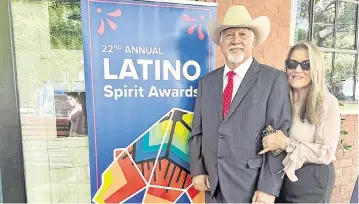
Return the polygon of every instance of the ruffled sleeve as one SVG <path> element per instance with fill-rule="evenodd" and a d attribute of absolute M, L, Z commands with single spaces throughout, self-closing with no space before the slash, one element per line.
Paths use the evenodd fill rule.
<path fill-rule="evenodd" d="M 283 170 L 288 177 L 292 181 L 297 181 L 298 179 L 295 173 L 296 170 L 302 167 L 305 162 L 312 163 L 329 165 L 335 158 L 335 154 L 339 140 L 340 136 L 340 117 L 339 104 L 337 100 L 334 96 L 330 95 L 324 103 L 323 109 L 323 113 L 321 118 L 321 122 L 317 125 L 314 143 L 302 142 L 296 146 L 296 147 L 290 154 L 289 152 L 281 164 L 285 165 Z"/>

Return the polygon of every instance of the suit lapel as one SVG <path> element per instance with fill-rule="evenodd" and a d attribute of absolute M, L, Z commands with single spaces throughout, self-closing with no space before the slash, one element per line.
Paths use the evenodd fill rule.
<path fill-rule="evenodd" d="M 217 79 L 220 83 L 213 83 L 214 85 L 214 94 L 216 99 L 217 105 L 217 109 L 219 116 L 221 122 L 223 119 L 223 109 L 222 100 L 223 84 L 223 80 L 224 66 L 220 68 L 219 67 L 218 73 L 216 77 Z"/>
<path fill-rule="evenodd" d="M 243 79 L 240 86 L 237 91 L 235 96 L 230 106 L 230 108 L 223 122 L 233 113 L 237 106 L 238 106 L 245 96 L 250 89 L 253 84 L 257 79 L 258 78 L 259 64 L 254 58 L 253 61 L 251 65 Z M 223 79 L 222 82 L 223 84 Z"/>

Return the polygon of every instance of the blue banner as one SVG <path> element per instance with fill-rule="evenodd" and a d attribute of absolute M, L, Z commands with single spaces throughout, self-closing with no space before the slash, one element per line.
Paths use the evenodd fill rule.
<path fill-rule="evenodd" d="M 91 189 L 92 201 L 96 203 L 147 202 L 204 202 L 204 194 L 197 192 L 194 188 L 189 174 L 188 139 L 191 129 L 194 105 L 199 79 L 215 68 L 215 46 L 211 43 L 206 30 L 206 20 L 216 17 L 216 5 L 211 3 L 192 2 L 174 3 L 147 1 L 107 0 L 82 0 L 82 13 L 86 92 L 90 161 Z"/>

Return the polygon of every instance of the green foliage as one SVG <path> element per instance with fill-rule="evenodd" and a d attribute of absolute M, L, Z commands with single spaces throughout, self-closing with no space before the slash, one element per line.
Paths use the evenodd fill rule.
<path fill-rule="evenodd" d="M 338 100 L 350 100 L 352 99 L 346 96 L 342 93 L 342 91 L 344 82 L 349 79 L 353 76 L 353 72 L 355 65 L 355 55 L 349 54 L 341 54 L 335 53 L 334 73 L 332 68 L 333 66 L 332 57 L 326 59 L 326 72 L 325 74 L 328 87 L 331 93 L 336 96 Z M 328 53 L 326 54 L 332 55 L 332 53 Z"/>
<path fill-rule="evenodd" d="M 341 132 L 340 143 L 340 147 L 344 149 L 349 151 L 350 149 L 351 151 L 352 147 L 351 145 L 347 145 L 344 141 L 345 141 L 345 138 L 348 133 L 348 132 L 343 129 L 343 123 L 345 119 L 342 119 L 341 122 Z"/>
<path fill-rule="evenodd" d="M 82 50 L 82 30 L 80 12 L 80 6 L 79 2 L 54 1 L 49 3 L 50 35 L 51 47 L 54 49 L 63 49 Z"/>
<path fill-rule="evenodd" d="M 308 31 L 304 30 L 306 29 L 300 28 L 297 27 L 295 31 L 295 40 L 298 41 L 306 41 L 308 38 Z"/>
<path fill-rule="evenodd" d="M 336 32 L 334 36 L 334 22 L 336 10 L 336 0 L 314 0 L 314 18 L 313 41 L 320 47 L 334 48 L 335 47 L 345 49 L 354 49 L 355 37 L 355 32 L 353 32 L 356 24 L 356 10 L 357 8 L 355 3 L 345 2 L 339 1 L 338 6 L 337 18 L 336 19 L 337 23 Z M 299 11 L 298 10 L 297 22 L 309 22 L 310 0 L 298 0 L 297 3 Z M 336 45 L 334 45 L 334 37 L 336 34 Z M 302 38 L 295 38 L 298 39 L 304 39 Z"/>

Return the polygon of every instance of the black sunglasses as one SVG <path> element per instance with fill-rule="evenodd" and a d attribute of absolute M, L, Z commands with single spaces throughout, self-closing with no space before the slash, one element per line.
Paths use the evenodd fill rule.
<path fill-rule="evenodd" d="M 311 61 L 307 60 L 300 62 L 295 61 L 295 60 L 288 59 L 285 61 L 286 67 L 286 68 L 291 70 L 296 69 L 299 64 L 303 70 L 310 70 L 310 62 Z"/>

